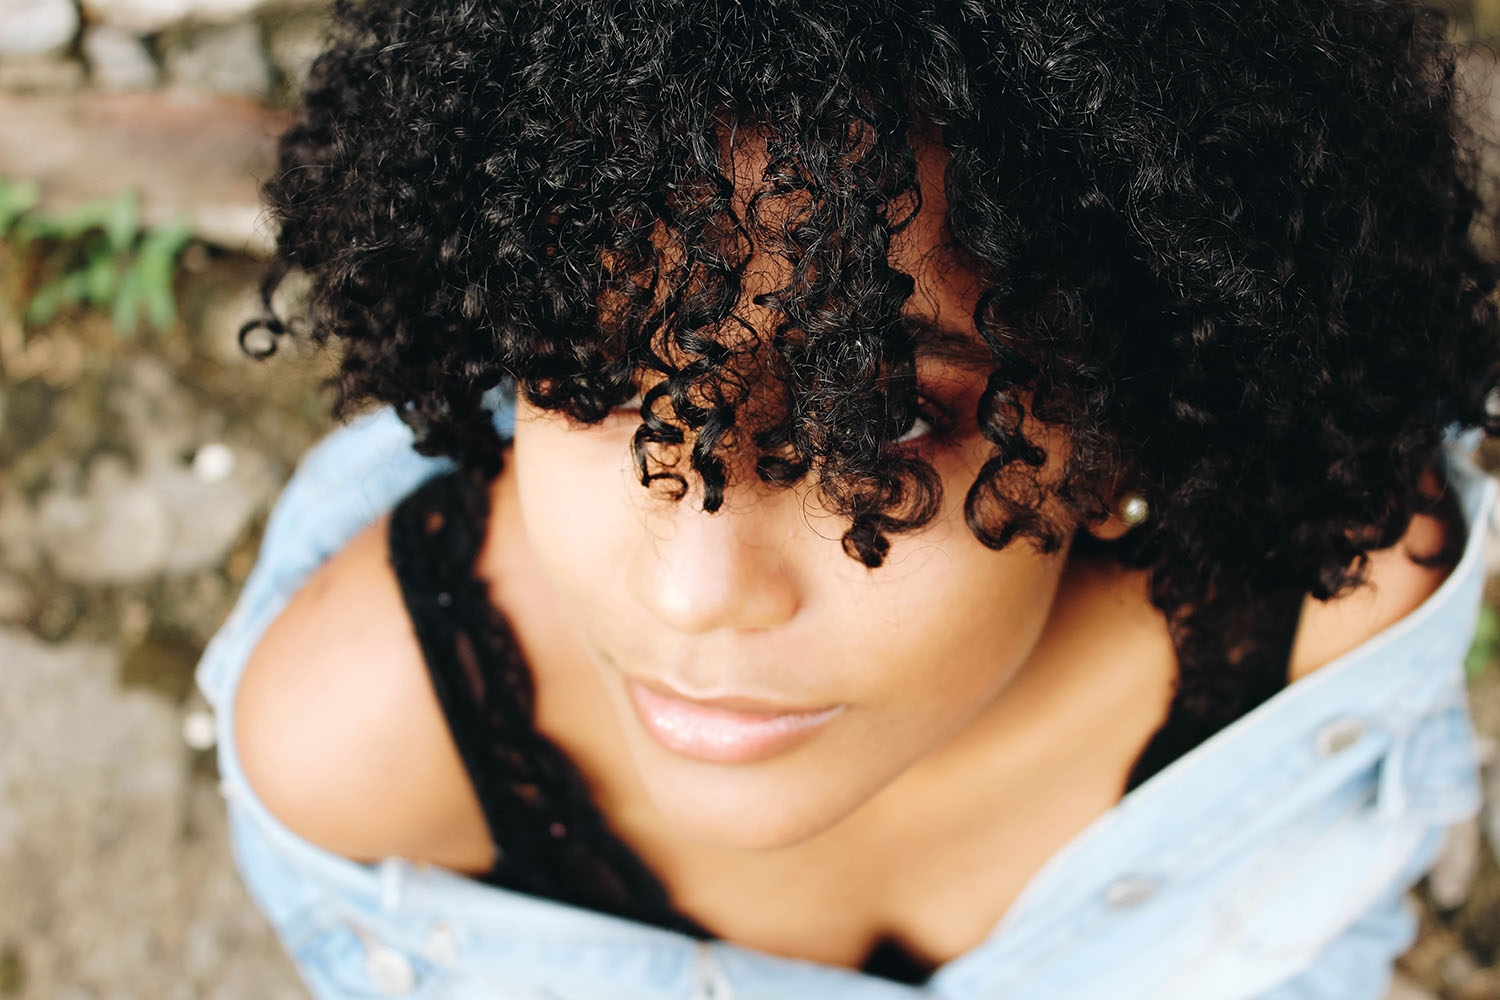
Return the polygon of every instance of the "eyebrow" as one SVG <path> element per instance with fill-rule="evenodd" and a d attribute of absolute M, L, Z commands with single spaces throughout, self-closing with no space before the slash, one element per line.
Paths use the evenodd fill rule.
<path fill-rule="evenodd" d="M 987 372 L 995 366 L 995 359 L 986 345 L 971 335 L 940 324 L 930 317 L 919 315 L 903 316 L 903 324 L 916 335 L 916 356 L 944 362 L 961 368 L 978 372 Z"/>

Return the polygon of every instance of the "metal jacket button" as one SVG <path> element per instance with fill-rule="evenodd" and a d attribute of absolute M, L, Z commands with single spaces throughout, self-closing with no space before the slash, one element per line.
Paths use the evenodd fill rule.
<path fill-rule="evenodd" d="M 1333 720 L 1320 727 L 1314 738 L 1315 749 L 1320 755 L 1328 756 L 1342 752 L 1357 743 L 1365 734 L 1365 726 L 1360 720 L 1352 718 L 1343 718 Z"/>
<path fill-rule="evenodd" d="M 1121 908 L 1137 905 L 1154 895 L 1157 887 L 1153 880 L 1136 877 L 1122 877 L 1111 883 L 1105 891 L 1105 900 L 1110 907 Z"/>
<path fill-rule="evenodd" d="M 372 942 L 367 945 L 365 962 L 367 975 L 376 989 L 387 995 L 398 995 L 412 992 L 416 985 L 416 978 L 410 960 L 400 952 L 381 944 Z"/>
<path fill-rule="evenodd" d="M 448 968 L 456 967 L 460 963 L 460 958 L 456 936 L 452 928 L 443 922 L 435 925 L 430 930 L 425 952 L 427 958 L 435 964 Z"/>

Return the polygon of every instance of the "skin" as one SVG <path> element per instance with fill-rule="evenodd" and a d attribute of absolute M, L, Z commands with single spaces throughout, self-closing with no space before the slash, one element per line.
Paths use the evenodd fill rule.
<path fill-rule="evenodd" d="M 886 565 L 873 572 L 847 556 L 838 542 L 846 523 L 821 510 L 813 485 L 778 491 L 761 484 L 745 466 L 735 469 L 722 511 L 704 515 L 697 483 L 680 503 L 646 491 L 636 479 L 628 452 L 638 415 L 630 408 L 598 425 L 579 425 L 520 401 L 512 455 L 495 491 L 508 552 L 528 552 L 536 575 L 495 577 L 546 582 L 561 630 L 575 639 L 567 659 L 586 663 L 612 709 L 609 725 L 618 732 L 650 803 L 682 834 L 706 843 L 759 851 L 787 848 L 830 830 L 900 779 L 913 790 L 948 780 L 986 747 L 979 735 L 988 711 L 1034 654 L 1064 581 L 1069 549 L 1043 556 L 1023 541 L 998 552 L 982 546 L 963 523 L 962 500 L 990 449 L 972 420 L 986 372 L 927 357 L 918 362 L 918 383 L 966 420 L 944 439 L 915 426 L 911 442 L 939 471 L 944 497 L 940 515 L 920 532 L 894 535 Z M 739 695 L 810 708 L 843 703 L 848 709 L 807 743 L 763 762 L 731 765 L 701 762 L 670 752 L 649 737 L 630 706 L 623 678 L 650 678 L 702 696 Z M 922 210 L 892 248 L 891 261 L 918 281 L 907 311 L 980 340 L 971 318 L 981 283 L 938 251 L 944 238 L 943 150 L 925 143 L 917 151 Z M 753 295 L 785 279 L 778 262 L 761 257 L 752 263 L 738 313 L 761 331 L 776 319 Z M 743 204 L 764 162 L 764 148 L 752 137 L 735 155 L 737 189 Z M 1043 475 L 1056 475 L 1066 442 L 1040 435 L 1053 458 Z M 1095 526 L 1104 535 L 1124 530 L 1114 522 Z"/>

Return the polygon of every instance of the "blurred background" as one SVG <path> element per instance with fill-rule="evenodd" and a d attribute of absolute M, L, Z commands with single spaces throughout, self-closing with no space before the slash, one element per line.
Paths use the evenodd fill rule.
<path fill-rule="evenodd" d="M 275 135 L 291 121 L 306 70 L 321 45 L 326 15 L 323 0 L 0 0 L 0 1000 L 306 998 L 293 968 L 248 900 L 232 868 L 212 749 L 212 719 L 191 681 L 193 668 L 254 562 L 267 509 L 304 449 L 332 426 L 319 384 L 333 360 L 287 348 L 262 362 L 243 355 L 236 334 L 256 309 L 256 285 L 272 236 L 258 210 L 257 183 L 271 170 Z M 1451 831 L 1439 867 L 1409 895 L 1423 917 L 1419 941 L 1401 960 L 1392 1000 L 1500 998 L 1500 617 L 1500 566 L 1493 566 L 1481 630 L 1467 665 L 1488 790 L 1484 815 Z M 1461 67 L 1465 85 L 1500 122 L 1500 87 L 1489 97 L 1500 36 L 1500 0 L 1459 4 L 1455 33 L 1474 44 Z M 1500 449 L 1486 441 L 1479 460 L 1500 471 Z"/>

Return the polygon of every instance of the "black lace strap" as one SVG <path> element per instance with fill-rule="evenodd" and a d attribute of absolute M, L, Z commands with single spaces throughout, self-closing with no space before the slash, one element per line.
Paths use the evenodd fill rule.
<path fill-rule="evenodd" d="M 1271 595 L 1255 608 L 1260 634 L 1233 669 L 1241 676 L 1235 690 L 1239 697 L 1233 712 L 1208 720 L 1188 710 L 1181 699 L 1174 697 L 1167 719 L 1154 734 L 1132 767 L 1125 790 L 1127 794 L 1172 763 L 1190 752 L 1228 724 L 1266 701 L 1287 685 L 1291 656 L 1306 594 L 1299 591 L 1288 590 Z"/>
<path fill-rule="evenodd" d="M 482 881 L 709 938 L 711 934 L 673 908 L 662 882 L 624 842 L 611 832 L 591 796 L 586 779 L 564 752 L 535 728 L 533 678 L 504 616 L 490 603 L 488 589 L 473 569 L 487 529 L 490 502 L 486 481 L 461 468 L 429 480 L 393 508 L 389 528 L 390 559 L 439 702 L 482 809 L 498 861 Z"/>

